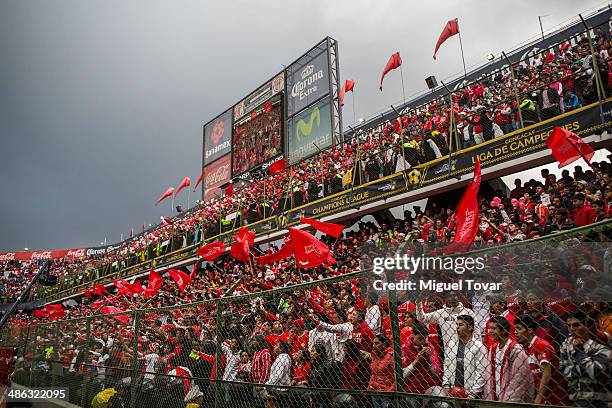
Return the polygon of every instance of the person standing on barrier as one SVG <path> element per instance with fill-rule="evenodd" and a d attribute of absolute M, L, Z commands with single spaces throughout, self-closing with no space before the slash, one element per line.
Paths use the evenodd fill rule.
<path fill-rule="evenodd" d="M 534 398 L 534 383 L 529 364 L 529 358 L 521 346 L 509 337 L 510 333 L 510 323 L 505 317 L 495 316 L 489 322 L 492 339 L 496 343 L 489 351 L 489 364 L 485 379 L 484 399 L 497 401 L 512 402 L 532 402 Z"/>
<path fill-rule="evenodd" d="M 560 361 L 559 370 L 567 382 L 567 390 L 573 406 L 595 408 L 600 408 L 608 407 L 612 397 L 610 386 L 611 375 L 610 362 L 612 358 L 612 351 L 610 347 L 595 340 L 589 327 L 589 319 L 584 311 L 578 310 L 570 315 L 566 320 L 569 328 L 569 336 L 562 345 L 560 351 Z"/>
<path fill-rule="evenodd" d="M 565 391 L 563 390 L 562 379 L 558 371 L 559 362 L 555 348 L 549 343 L 535 335 L 538 324 L 532 316 L 526 314 L 518 317 L 515 322 L 516 341 L 523 346 L 529 357 L 529 365 L 534 377 L 534 384 L 536 392 L 536 396 L 534 400 L 534 404 L 559 405 L 568 405 Z"/>

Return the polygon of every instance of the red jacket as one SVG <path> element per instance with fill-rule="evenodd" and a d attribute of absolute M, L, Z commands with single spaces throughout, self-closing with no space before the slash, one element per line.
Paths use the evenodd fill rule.
<path fill-rule="evenodd" d="M 371 375 L 368 387 L 368 390 L 383 391 L 391 392 L 395 390 L 395 371 L 392 350 L 389 348 L 382 357 L 378 356 L 374 353 L 372 353 L 371 369 Z"/>
<path fill-rule="evenodd" d="M 574 222 L 579 226 L 584 226 L 595 222 L 596 217 L 596 213 L 591 207 L 587 205 L 583 205 L 581 208 L 577 208 L 573 210 L 572 218 Z"/>

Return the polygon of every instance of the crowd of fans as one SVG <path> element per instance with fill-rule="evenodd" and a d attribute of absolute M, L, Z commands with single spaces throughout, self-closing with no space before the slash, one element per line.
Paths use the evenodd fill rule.
<path fill-rule="evenodd" d="M 109 305 L 123 311 L 148 307 L 151 312 L 141 312 L 144 323 L 135 329 L 133 315 L 102 318 L 86 331 L 82 320 L 62 322 L 36 331 L 35 349 L 21 358 L 13 379 L 20 382 L 31 369 L 40 385 L 45 385 L 45 376 L 88 380 L 82 391 L 95 408 L 116 400 L 119 407 L 130 399 L 130 379 L 138 378 L 138 406 L 180 406 L 211 401 L 219 393 L 228 406 L 371 406 L 376 408 L 402 404 L 411 407 L 423 406 L 424 401 L 407 397 L 397 401 L 383 394 L 365 395 L 355 390 L 395 391 L 399 380 L 408 393 L 602 408 L 611 402 L 610 371 L 612 317 L 608 283 L 596 280 L 609 274 L 609 266 L 583 256 L 571 263 L 570 273 L 547 264 L 540 268 L 540 252 L 524 253 L 498 264 L 509 291 L 496 296 L 460 293 L 399 301 L 401 379 L 397 370 L 392 339 L 390 301 L 370 292 L 360 279 L 347 279 L 320 286 L 315 282 L 360 271 L 363 247 L 383 251 L 390 245 L 403 245 L 403 249 L 451 242 L 455 232 L 455 199 L 431 198 L 424 210 L 405 211 L 402 218 L 358 224 L 339 239 L 321 238 L 333 250 L 335 265 L 307 269 L 297 268 L 293 259 L 262 266 L 254 262 L 239 262 L 227 255 L 215 262 L 199 264 L 185 294 L 168 278 L 155 298 L 114 294 L 82 300 L 66 309 L 66 319 L 90 315 Z M 129 266 L 231 229 L 232 225 L 219 216 L 239 212 L 247 224 L 354 186 L 448 154 L 450 111 L 443 101 L 434 101 L 377 130 L 362 133 L 341 146 L 334 147 L 279 174 L 257 178 L 230 195 L 203 204 L 124 243 L 105 255 L 74 262 L 54 261 L 53 273 L 78 283 Z M 453 93 L 453 109 L 460 135 L 452 149 L 469 147 L 520 128 L 596 101 L 593 64 L 584 36 L 535 56 L 516 67 L 517 102 L 509 69 L 496 72 Z M 540 180 L 517 181 L 512 191 L 482 191 L 480 199 L 480 226 L 474 247 L 491 248 L 511 242 L 528 240 L 600 221 L 612 215 L 611 169 L 610 162 L 593 163 L 599 173 L 576 166 L 572 175 L 567 169 L 559 179 L 543 169 Z M 4 264 L 3 294 L 23 288 L 37 265 L 11 261 Z M 596 47 L 601 76 L 608 85 L 609 43 L 603 32 L 596 32 Z M 191 304 L 227 296 L 252 295 L 247 300 L 224 303 L 220 328 L 215 303 Z M 22 312 L 10 319 L 15 329 L 48 320 Z M 266 296 L 257 292 L 307 283 L 317 286 Z M 609 241 L 609 231 L 579 237 L 578 243 Z M 601 291 L 593 299 L 581 292 L 599 283 Z M 519 260 L 528 264 L 529 272 L 512 275 Z M 225 382 L 218 387 L 210 381 L 218 375 Z M 312 389 L 345 389 L 341 394 Z M 278 248 L 274 245 L 253 251 L 270 252 Z M 552 253 L 561 257 L 563 245 Z"/>

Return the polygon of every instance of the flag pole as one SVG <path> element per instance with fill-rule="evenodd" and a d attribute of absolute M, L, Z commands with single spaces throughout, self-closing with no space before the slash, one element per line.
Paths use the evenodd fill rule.
<path fill-rule="evenodd" d="M 403 73 L 403 69 L 401 64 L 400 67 L 400 71 L 402 87 L 403 99 L 403 107 L 405 107 L 406 101 L 405 91 Z"/>
<path fill-rule="evenodd" d="M 459 36 L 460 46 L 462 59 L 464 71 L 464 78 L 467 78 L 467 73 L 465 61 L 464 54 L 463 46 L 462 45 L 462 40 L 461 33 L 460 31 L 458 32 Z"/>
<path fill-rule="evenodd" d="M 190 194 L 191 190 L 189 187 L 188 192 L 187 207 L 187 211 L 190 207 Z"/>
<path fill-rule="evenodd" d="M 354 90 L 351 92 L 353 93 L 352 98 L 352 107 L 354 119 L 354 122 L 352 123 L 356 123 L 355 105 L 355 103 Z"/>

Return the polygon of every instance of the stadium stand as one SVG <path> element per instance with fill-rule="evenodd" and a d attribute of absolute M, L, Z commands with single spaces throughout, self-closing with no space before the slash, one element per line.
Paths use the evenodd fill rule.
<path fill-rule="evenodd" d="M 416 298 L 388 291 L 370 292 L 371 258 L 389 253 L 444 255 L 443 247 L 455 237 L 457 197 L 431 196 L 423 212 L 364 223 L 356 219 L 340 239 L 324 236 L 321 240 L 331 248 L 336 264 L 305 269 L 289 259 L 265 265 L 239 262 L 226 254 L 214 262 L 198 262 L 184 270 L 194 276 L 185 293 L 166 276 L 157 296 L 121 294 L 110 281 L 132 278 L 146 286 L 150 270 L 167 266 L 167 261 L 191 257 L 200 245 L 244 225 L 248 227 L 301 206 L 452 154 L 602 100 L 600 78 L 606 95 L 612 90 L 608 33 L 595 28 L 595 55 L 591 55 L 584 32 L 509 68 L 493 72 L 452 92 L 451 99 L 459 133 L 454 141 L 450 133 L 451 115 L 447 97 L 405 111 L 382 127 L 358 132 L 350 139 L 275 175 L 261 174 L 229 195 L 200 205 L 100 255 L 55 260 L 51 271 L 61 280 L 56 288 L 39 288 L 33 296 L 55 302 L 71 299 L 59 316 L 21 312 L 10 319 L 10 327 L 1 333 L 3 346 L 18 349 L 12 380 L 24 386 L 68 386 L 71 403 L 86 407 L 206 407 L 410 407 L 522 403 L 593 407 L 610 406 L 611 319 L 610 302 L 609 238 L 612 231 L 612 194 L 610 161 L 592 163 L 597 172 L 577 166 L 558 179 L 544 171 L 540 180 L 516 180 L 512 191 L 484 189 L 479 194 L 480 226 L 470 257 L 487 257 L 487 266 L 479 277 L 504 282 L 506 290 L 499 296 L 483 290 L 455 290 Z M 7 302 L 26 284 L 39 262 L 0 261 L 5 275 L 0 293 Z M 81 294 L 95 284 L 108 285 L 109 295 Z M 276 252 L 278 241 L 261 250 L 262 254 Z M 224 216 L 235 213 L 239 216 L 228 222 Z"/>

